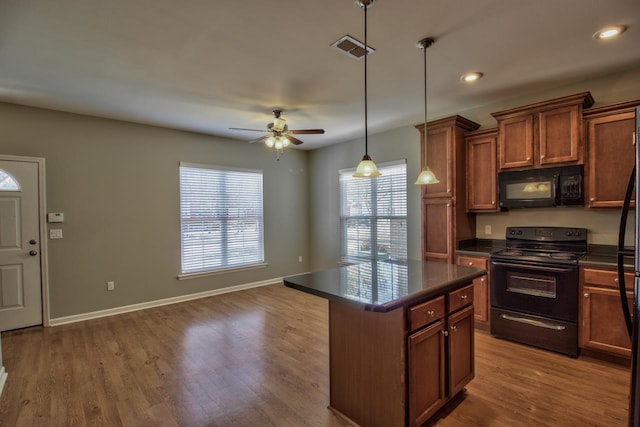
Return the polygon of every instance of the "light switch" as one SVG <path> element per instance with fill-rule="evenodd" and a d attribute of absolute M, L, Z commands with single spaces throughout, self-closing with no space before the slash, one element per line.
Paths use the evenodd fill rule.
<path fill-rule="evenodd" d="M 51 229 L 49 230 L 50 234 L 50 239 L 62 239 L 63 237 L 63 230 L 61 229 Z"/>

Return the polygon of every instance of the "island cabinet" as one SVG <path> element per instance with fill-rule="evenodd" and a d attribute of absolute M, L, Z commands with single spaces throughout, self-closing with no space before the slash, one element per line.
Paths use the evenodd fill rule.
<path fill-rule="evenodd" d="M 617 271 L 608 269 L 581 267 L 580 275 L 582 300 L 581 306 L 580 333 L 580 347 L 586 349 L 593 350 L 619 356 L 630 357 L 631 353 L 631 343 L 624 320 L 619 291 Z M 625 283 L 627 291 L 627 298 L 631 312 L 633 312 L 633 272 L 625 273 Z"/>
<path fill-rule="evenodd" d="M 493 113 L 498 123 L 498 161 L 500 170 L 519 168 L 549 167 L 559 165 L 582 164 L 584 160 L 584 151 L 582 125 L 582 110 L 593 105 L 594 100 L 589 92 L 577 94 Z"/>
<path fill-rule="evenodd" d="M 488 258 L 465 256 L 457 256 L 457 265 L 476 267 L 488 271 L 484 275 L 473 280 L 474 292 L 473 290 L 474 299 L 473 303 L 474 307 L 474 315 L 476 328 L 489 331 L 489 311 L 490 307 L 489 292 L 489 273 Z"/>
<path fill-rule="evenodd" d="M 634 139 L 635 123 L 635 107 L 640 104 L 640 100 L 589 109 L 585 111 L 584 116 L 587 141 L 588 157 L 587 167 L 585 172 L 586 182 L 586 199 L 590 208 L 618 208 L 622 206 L 628 181 L 634 165 L 635 153 Z M 632 202 L 635 206 L 635 193 Z"/>
<path fill-rule="evenodd" d="M 439 181 L 439 183 L 422 186 L 423 206 L 422 216 L 423 220 L 423 260 L 454 263 L 454 242 L 475 237 L 475 215 L 467 213 L 466 170 L 466 154 L 465 133 L 477 129 L 480 125 L 458 115 L 427 122 L 426 133 L 424 123 L 415 127 L 420 131 L 421 145 L 421 167 L 429 166 Z"/>
<path fill-rule="evenodd" d="M 474 267 L 423 261 L 409 261 L 402 263 L 379 261 L 346 266 L 331 270 L 309 273 L 284 279 L 284 285 L 329 299 L 329 372 L 330 386 L 329 409 L 352 425 L 371 427 L 419 426 L 426 422 L 453 397 L 461 392 L 474 375 L 474 289 L 472 281 L 486 272 Z"/>
<path fill-rule="evenodd" d="M 467 212 L 492 212 L 498 210 L 497 195 L 497 128 L 469 132 L 465 135 L 467 154 L 467 174 L 466 178 L 467 200 Z"/>

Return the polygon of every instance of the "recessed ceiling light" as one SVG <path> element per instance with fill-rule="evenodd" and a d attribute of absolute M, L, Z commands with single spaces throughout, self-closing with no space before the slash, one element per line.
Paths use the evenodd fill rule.
<path fill-rule="evenodd" d="M 611 26 L 603 28 L 597 31 L 593 36 L 594 39 L 599 40 L 605 40 L 614 38 L 618 36 L 624 32 L 628 28 L 623 25 L 617 25 L 615 26 Z"/>
<path fill-rule="evenodd" d="M 461 80 L 468 83 L 473 82 L 483 77 L 483 73 L 477 72 L 471 72 L 465 74 L 461 76 L 460 80 Z"/>

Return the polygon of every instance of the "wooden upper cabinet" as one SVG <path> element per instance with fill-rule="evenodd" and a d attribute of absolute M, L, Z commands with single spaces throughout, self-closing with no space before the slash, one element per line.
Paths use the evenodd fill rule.
<path fill-rule="evenodd" d="M 586 193 L 587 205 L 591 208 L 618 208 L 622 206 L 629 178 L 634 165 L 635 153 L 635 148 L 633 144 L 635 125 L 635 107 L 640 104 L 640 100 L 591 109 L 585 112 L 585 124 L 588 153 L 588 160 L 585 175 L 587 184 Z"/>
<path fill-rule="evenodd" d="M 499 161 L 501 169 L 530 167 L 534 165 L 533 156 L 533 115 L 528 114 L 526 115 L 506 118 L 498 121 L 499 135 Z"/>
<path fill-rule="evenodd" d="M 496 154 L 497 144 L 497 129 L 489 129 L 478 131 L 470 132 L 466 134 L 467 153 L 467 211 L 472 212 L 485 212 L 496 211 L 499 209 L 497 201 L 497 158 Z"/>
<path fill-rule="evenodd" d="M 556 165 L 583 164 L 584 160 L 584 146 L 582 140 L 582 110 L 593 105 L 593 99 L 589 91 L 578 94 L 498 112 L 492 114 L 498 122 L 498 157 L 500 170 L 516 168 L 548 167 Z"/>
<path fill-rule="evenodd" d="M 464 141 L 464 133 L 478 128 L 479 124 L 458 115 L 429 122 L 427 126 L 427 134 L 425 139 L 424 123 L 415 127 L 420 131 L 421 145 L 421 167 L 429 166 L 432 171 L 440 182 L 436 184 L 422 185 L 423 197 L 428 198 L 437 198 L 456 197 L 457 192 L 463 191 L 462 199 L 466 197 L 465 188 L 465 165 L 466 151 Z"/>

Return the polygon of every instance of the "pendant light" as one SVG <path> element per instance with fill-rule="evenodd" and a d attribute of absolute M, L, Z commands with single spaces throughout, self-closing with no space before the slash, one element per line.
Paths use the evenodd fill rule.
<path fill-rule="evenodd" d="M 351 176 L 358 178 L 370 178 L 380 176 L 382 175 L 378 170 L 376 165 L 368 154 L 368 132 L 367 109 L 367 59 L 369 52 L 368 53 L 367 34 L 367 9 L 375 4 L 375 0 L 356 0 L 357 5 L 364 9 L 364 47 L 365 51 L 364 58 L 364 84 L 365 123 L 365 154 L 357 167 L 355 173 Z"/>
<path fill-rule="evenodd" d="M 415 183 L 417 185 L 422 185 L 435 184 L 440 182 L 435 176 L 428 166 L 427 159 L 427 150 L 428 152 L 427 143 L 427 73 L 426 50 L 436 41 L 432 38 L 427 38 L 420 40 L 417 45 L 419 49 L 423 49 L 424 57 L 424 127 L 423 131 L 424 135 L 424 166 Z"/>

